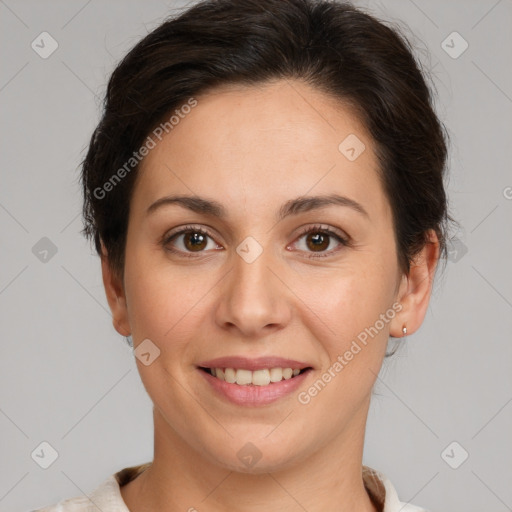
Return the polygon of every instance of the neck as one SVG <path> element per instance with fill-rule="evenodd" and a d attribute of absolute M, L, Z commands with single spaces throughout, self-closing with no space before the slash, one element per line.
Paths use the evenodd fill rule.
<path fill-rule="evenodd" d="M 154 460 L 150 467 L 134 480 L 121 488 L 121 495 L 131 512 L 141 512 L 157 510 L 163 512 L 174 512 L 178 510 L 193 512 L 204 510 L 211 512 L 224 512 L 230 510 L 242 510 L 246 512 L 266 512 L 272 502 L 272 509 L 288 512 L 303 510 L 314 512 L 329 510 L 344 512 L 356 510 L 363 512 L 379 512 L 371 500 L 364 486 L 362 475 L 362 455 L 367 411 L 345 432 L 333 441 L 322 446 L 306 459 L 279 471 L 262 473 L 243 473 L 230 470 L 208 459 L 185 442 L 172 430 L 155 407 L 154 422 L 155 433 Z"/>

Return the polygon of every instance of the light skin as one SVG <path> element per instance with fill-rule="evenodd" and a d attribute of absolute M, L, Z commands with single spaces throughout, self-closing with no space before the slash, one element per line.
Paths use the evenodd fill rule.
<path fill-rule="evenodd" d="M 382 187 L 372 139 L 352 111 L 300 81 L 279 80 L 259 87 L 228 86 L 196 97 L 198 105 L 143 159 L 131 201 L 123 279 L 116 276 L 109 266 L 106 251 L 102 259 L 103 280 L 115 327 L 121 335 L 132 335 L 135 347 L 148 338 L 160 349 L 160 356 L 147 366 L 136 360 L 143 383 L 154 405 L 154 458 L 152 466 L 120 491 L 131 512 L 196 510 L 213 512 L 230 511 L 376 511 L 364 487 L 361 472 L 364 435 L 372 389 L 383 360 L 389 336 L 401 337 L 404 324 L 411 335 L 420 327 L 427 309 L 440 246 L 435 235 L 412 263 L 408 276 L 399 269 L 390 205 Z M 196 367 L 199 362 L 217 357 L 238 355 L 249 357 L 274 355 L 306 362 L 313 368 L 298 391 L 265 406 L 238 406 L 215 394 Z M 353 340 L 397 303 L 403 307 L 306 406 L 297 401 L 298 392 L 307 390 L 350 346 Z M 349 206 L 330 205 L 276 219 L 282 204 L 302 196 L 329 195 L 335 193 L 358 203 L 366 213 Z M 194 212 L 176 204 L 167 204 L 147 213 L 148 207 L 164 196 L 189 195 L 216 201 L 226 208 L 226 218 Z M 190 240 L 195 229 L 164 244 L 161 239 L 189 224 L 210 232 L 198 250 Z M 337 147 L 350 134 L 356 134 L 367 148 L 352 162 Z M 247 237 L 254 237 L 264 252 L 250 264 L 235 251 Z M 249 441 L 261 452 L 261 459 L 249 469 L 236 454 Z M 320 245 L 316 237 L 327 227 L 350 241 L 345 246 L 330 235 Z M 322 227 L 304 235 L 301 229 Z"/>

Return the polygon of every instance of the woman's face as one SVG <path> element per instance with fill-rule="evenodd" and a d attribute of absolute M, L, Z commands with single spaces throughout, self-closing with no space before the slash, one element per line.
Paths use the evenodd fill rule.
<path fill-rule="evenodd" d="M 379 180 L 373 142 L 355 115 L 305 84 L 282 80 L 256 88 L 226 87 L 196 98 L 198 103 L 144 158 L 131 201 L 122 296 L 113 307 L 115 327 L 124 334 L 132 333 L 136 350 L 141 342 L 137 364 L 145 387 L 154 404 L 161 433 L 215 463 L 238 471 L 274 471 L 306 458 L 327 445 L 363 435 L 371 391 L 382 362 L 389 334 L 399 337 L 409 311 L 398 304 L 407 290 L 407 280 L 399 272 L 390 205 Z M 215 358 L 243 358 L 213 365 L 244 369 L 239 378 L 279 379 L 278 367 L 310 368 L 298 376 L 262 386 L 223 382 L 199 368 Z M 162 200 L 172 196 L 187 196 L 196 201 L 210 201 L 222 208 L 223 216 L 213 208 L 190 210 L 185 203 Z M 307 198 L 341 196 L 336 204 Z M 260 459 L 252 466 L 245 453 Z M 255 358 L 284 358 L 289 362 Z M 248 373 L 248 367 L 264 371 Z"/>

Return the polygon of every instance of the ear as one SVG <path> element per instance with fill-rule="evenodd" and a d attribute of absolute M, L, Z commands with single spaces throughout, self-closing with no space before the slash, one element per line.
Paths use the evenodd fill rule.
<path fill-rule="evenodd" d="M 390 332 L 391 336 L 399 338 L 404 336 L 403 327 L 407 328 L 407 335 L 411 334 L 417 331 L 423 322 L 429 304 L 434 276 L 438 261 L 439 255 L 439 240 L 434 230 L 428 230 L 428 241 L 420 252 L 411 263 L 410 271 L 408 275 L 403 275 L 399 288 L 397 299 L 403 307 L 393 319 L 390 326 Z"/>
<path fill-rule="evenodd" d="M 112 319 L 113 325 L 117 332 L 123 336 L 127 336 L 131 334 L 131 330 L 128 318 L 128 312 L 123 282 L 113 273 L 109 263 L 107 251 L 101 241 L 102 257 L 101 255 L 102 277 L 107 299 L 112 313 Z"/>

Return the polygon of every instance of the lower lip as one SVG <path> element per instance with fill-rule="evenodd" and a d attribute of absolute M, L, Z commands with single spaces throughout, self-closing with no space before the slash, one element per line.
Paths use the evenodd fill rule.
<path fill-rule="evenodd" d="M 256 406 L 269 404 L 294 392 L 304 381 L 312 369 L 304 371 L 298 375 L 289 379 L 284 379 L 278 382 L 263 386 L 249 385 L 240 385 L 226 382 L 217 378 L 205 371 L 198 369 L 198 370 L 217 393 L 231 402 L 238 405 L 249 406 Z"/>

